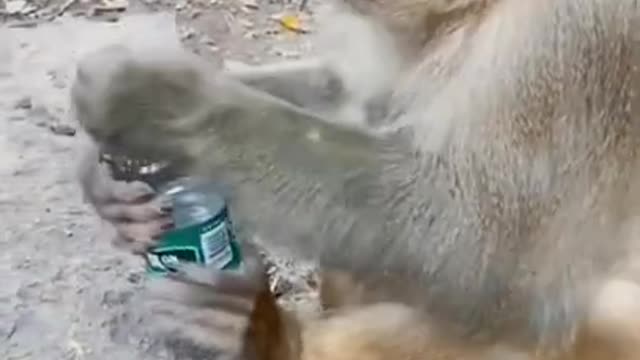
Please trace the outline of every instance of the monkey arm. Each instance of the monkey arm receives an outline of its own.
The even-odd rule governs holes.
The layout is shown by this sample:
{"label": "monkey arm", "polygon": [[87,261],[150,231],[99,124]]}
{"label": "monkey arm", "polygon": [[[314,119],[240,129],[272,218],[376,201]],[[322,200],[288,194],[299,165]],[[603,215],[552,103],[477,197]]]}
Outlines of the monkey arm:
{"label": "monkey arm", "polygon": [[[296,241],[296,249],[311,248],[330,233],[338,237],[347,236],[355,227],[354,212],[367,208],[366,200],[372,198],[381,164],[381,158],[389,148],[387,139],[327,121],[315,114],[244,84],[224,74],[214,73],[209,66],[185,51],[150,51],[110,47],[88,56],[80,62],[72,93],[72,103],[79,122],[99,144],[149,159],[168,159],[181,166],[183,171],[222,181],[235,187],[232,198],[232,211],[241,213],[238,219],[258,228],[270,238],[292,238],[286,235],[313,233],[312,241],[305,244]],[[357,225],[370,229],[365,232],[375,232],[376,226]],[[288,219],[286,228],[282,226],[283,219]]]}
{"label": "monkey arm", "polygon": [[311,109],[320,109],[340,105],[346,96],[340,76],[324,61],[319,58],[305,60],[284,62],[255,66],[248,65],[244,66],[233,65],[225,72],[228,76],[258,90],[265,92],[302,108]]}
{"label": "monkey arm", "polygon": [[[318,57],[304,60],[289,61],[257,66],[249,65],[231,65],[225,73],[229,77],[255,89],[266,93],[325,118],[331,118],[335,122],[340,122],[368,126],[382,119],[386,114],[391,90],[372,90],[375,86],[353,89],[354,84],[349,88],[348,82],[355,79],[347,79],[335,63],[323,58]],[[362,92],[362,88],[368,89]]]}

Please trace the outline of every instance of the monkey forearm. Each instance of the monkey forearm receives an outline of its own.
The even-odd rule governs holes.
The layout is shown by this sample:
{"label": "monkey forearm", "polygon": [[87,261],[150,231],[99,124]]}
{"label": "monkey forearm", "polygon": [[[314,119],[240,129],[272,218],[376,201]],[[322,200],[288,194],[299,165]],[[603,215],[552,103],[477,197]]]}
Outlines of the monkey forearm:
{"label": "monkey forearm", "polygon": [[278,63],[256,66],[232,66],[226,71],[227,75],[247,85],[270,94],[281,99],[303,108],[314,109],[335,106],[342,102],[345,96],[342,81],[337,73],[331,69],[325,61],[317,58],[313,59]]}
{"label": "monkey forearm", "polygon": [[[348,196],[347,192],[363,194],[378,179],[369,175],[378,152],[378,140],[353,129],[333,125],[304,110],[227,79],[218,84],[225,92],[219,91],[224,98],[211,98],[209,111],[200,118],[192,133],[184,133],[181,146],[190,158],[183,163],[193,165],[186,171],[225,182],[233,186],[232,207],[238,214],[239,219],[259,228],[263,235],[276,238],[291,238],[292,234],[308,233],[310,228],[322,223],[321,218],[337,219],[347,227],[350,220],[346,210],[354,201],[361,202],[369,198]],[[294,221],[284,230],[276,219],[280,218],[277,213],[284,217],[295,217]],[[317,256],[310,241],[303,245],[297,243],[296,249],[312,251]],[[197,152],[189,154],[189,148],[196,148]]]}
{"label": "monkey forearm", "polygon": [[314,58],[306,60],[292,61],[257,66],[247,65],[229,65],[226,75],[255,89],[262,91],[287,102],[336,122],[355,124],[359,126],[367,126],[385,119],[390,92],[386,91],[370,93],[350,90],[347,82],[355,80],[345,78],[335,65],[327,60],[319,58]]}
{"label": "monkey forearm", "polygon": [[[367,164],[377,139],[361,131],[343,126],[338,127],[311,112],[249,87],[230,78],[221,76],[214,81],[212,96],[204,101],[203,106],[208,107],[189,119],[190,124],[182,127],[178,136],[185,153],[191,156],[192,161],[208,163],[206,169],[212,169],[211,165],[230,165],[254,168],[265,166],[289,166],[303,173],[318,172],[340,174]],[[305,161],[301,164],[297,158],[295,149],[305,151]],[[190,148],[200,149],[207,153],[189,153]]]}

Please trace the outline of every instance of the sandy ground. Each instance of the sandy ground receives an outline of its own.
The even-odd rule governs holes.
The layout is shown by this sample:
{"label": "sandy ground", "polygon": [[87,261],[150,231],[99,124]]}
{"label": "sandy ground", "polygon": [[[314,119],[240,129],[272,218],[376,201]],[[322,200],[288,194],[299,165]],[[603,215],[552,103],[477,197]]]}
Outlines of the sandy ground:
{"label": "sandy ground", "polygon": [[[178,9],[180,22],[178,32],[185,42],[214,62],[227,58],[255,62],[285,57],[296,57],[309,49],[302,36],[278,32],[278,26],[269,16],[282,10],[283,5],[265,2],[256,10],[236,1],[210,1],[198,3],[132,3],[130,10],[115,17],[87,20],[85,16],[65,16],[53,21],[42,21],[36,25],[22,22],[16,27],[0,23],[0,247],[0,272],[3,276],[0,288],[0,358],[6,360],[29,359],[167,359],[173,356],[136,329],[137,319],[130,306],[139,292],[143,277],[142,263],[138,259],[113,249],[109,240],[113,234],[108,225],[101,223],[81,198],[75,179],[75,168],[83,136],[68,115],[68,87],[73,78],[74,64],[81,55],[91,49],[153,27],[160,32],[173,28],[174,13],[166,8]],[[279,271],[283,272],[274,286],[283,288],[293,300],[305,292],[303,281],[309,275],[294,268],[287,270],[286,263]]]}

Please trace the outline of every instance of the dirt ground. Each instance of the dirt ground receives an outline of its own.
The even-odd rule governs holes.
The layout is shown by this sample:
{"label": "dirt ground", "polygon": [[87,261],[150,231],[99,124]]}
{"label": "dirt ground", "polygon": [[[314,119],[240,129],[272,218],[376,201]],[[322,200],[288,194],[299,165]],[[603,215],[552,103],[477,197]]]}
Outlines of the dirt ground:
{"label": "dirt ground", "polygon": [[[284,30],[273,17],[297,5],[275,1],[205,0],[182,2],[163,0],[129,3],[108,1],[106,9],[95,10],[96,2],[86,1],[36,0],[32,2],[0,1],[0,247],[0,272],[3,276],[0,288],[0,358],[7,360],[30,359],[117,359],[121,360],[170,359],[175,356],[147,335],[141,321],[130,305],[135,302],[144,278],[142,261],[115,249],[109,244],[113,233],[109,226],[100,222],[90,208],[83,203],[75,177],[75,167],[84,137],[68,114],[68,87],[72,81],[75,62],[85,52],[150,27],[170,33],[177,12],[179,37],[195,51],[217,63],[227,60],[255,63],[282,58],[295,58],[310,51],[307,36]],[[285,294],[284,303],[311,301],[309,280],[311,269],[276,257],[274,289]],[[312,15],[307,11],[302,14],[303,25],[313,27]],[[126,12],[113,12],[121,4],[126,5]]]}

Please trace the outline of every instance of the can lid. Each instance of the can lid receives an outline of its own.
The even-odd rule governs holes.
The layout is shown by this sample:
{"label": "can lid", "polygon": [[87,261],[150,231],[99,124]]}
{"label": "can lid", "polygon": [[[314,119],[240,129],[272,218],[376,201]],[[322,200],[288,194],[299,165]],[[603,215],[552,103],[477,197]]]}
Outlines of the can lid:
{"label": "can lid", "polygon": [[189,178],[180,178],[165,185],[160,190],[162,194],[170,197],[174,206],[173,215],[177,227],[188,226],[200,222],[206,221],[219,215],[224,209],[226,204],[224,198],[218,193],[215,185],[201,179]]}

